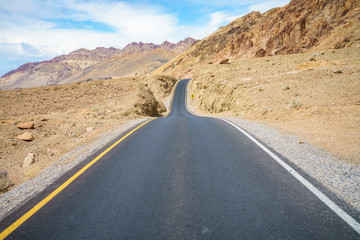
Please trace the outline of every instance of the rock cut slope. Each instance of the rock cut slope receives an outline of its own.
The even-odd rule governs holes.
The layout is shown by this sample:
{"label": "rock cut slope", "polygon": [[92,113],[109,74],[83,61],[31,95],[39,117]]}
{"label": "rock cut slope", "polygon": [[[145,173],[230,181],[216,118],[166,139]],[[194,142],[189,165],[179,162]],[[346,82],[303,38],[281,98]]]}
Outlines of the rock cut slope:
{"label": "rock cut slope", "polygon": [[293,0],[286,6],[279,8],[275,8],[265,13],[253,12],[235,20],[226,26],[222,27],[211,35],[194,45],[182,54],[158,69],[153,73],[171,75],[175,77],[191,77],[195,69],[202,65],[211,62],[215,63],[227,58],[231,60],[276,55],[299,53],[315,50],[323,50],[331,48],[336,49],[353,46],[360,46],[360,1],[356,0]]}

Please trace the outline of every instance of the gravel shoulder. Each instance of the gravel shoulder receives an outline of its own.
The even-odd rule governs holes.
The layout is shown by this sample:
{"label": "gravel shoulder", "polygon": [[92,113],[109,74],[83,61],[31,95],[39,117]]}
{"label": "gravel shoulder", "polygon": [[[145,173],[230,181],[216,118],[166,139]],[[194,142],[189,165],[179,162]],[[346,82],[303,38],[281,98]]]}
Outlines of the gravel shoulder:
{"label": "gravel shoulder", "polygon": [[[357,211],[360,211],[360,168],[358,164],[342,161],[335,157],[330,153],[324,150],[314,146],[309,143],[302,140],[299,136],[287,134],[266,125],[259,123],[234,117],[222,117],[214,116],[220,118],[227,119],[246,131],[284,157],[291,163],[315,180]],[[198,111],[192,105],[188,86],[187,102],[187,106],[190,111],[197,115],[207,116],[211,117],[211,115]]]}

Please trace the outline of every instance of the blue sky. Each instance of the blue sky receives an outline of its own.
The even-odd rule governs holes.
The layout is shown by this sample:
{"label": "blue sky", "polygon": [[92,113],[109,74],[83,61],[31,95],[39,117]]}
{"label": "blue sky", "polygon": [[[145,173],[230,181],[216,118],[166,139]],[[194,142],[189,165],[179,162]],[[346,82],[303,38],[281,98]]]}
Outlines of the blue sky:
{"label": "blue sky", "polygon": [[168,1],[162,0],[158,1],[144,0],[131,1],[105,0],[101,1],[89,0],[0,0],[0,76],[26,62],[41,61],[82,48],[93,49],[100,46],[121,48],[130,42],[136,41],[151,42],[159,44],[165,40],[176,42],[187,37],[202,39],[229,22],[252,11],[258,11],[263,12],[275,7],[286,5],[290,0],[186,0]]}

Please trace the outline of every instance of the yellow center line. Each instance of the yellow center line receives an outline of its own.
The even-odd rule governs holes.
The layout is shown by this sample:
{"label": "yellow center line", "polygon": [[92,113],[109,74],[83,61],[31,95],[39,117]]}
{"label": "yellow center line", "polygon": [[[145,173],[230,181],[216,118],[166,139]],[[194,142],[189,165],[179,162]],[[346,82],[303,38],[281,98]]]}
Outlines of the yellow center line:
{"label": "yellow center line", "polygon": [[128,133],[123,137],[112,145],[99,155],[80,170],[76,173],[60,186],[41,201],[12,224],[6,229],[2,232],[0,234],[0,239],[2,240],[5,238],[15,230],[28,219],[33,215],[47,203],[69,185],[84,172],[100,159],[102,157],[117,145],[125,139],[130,135],[143,126],[157,118],[153,118],[143,123]]}

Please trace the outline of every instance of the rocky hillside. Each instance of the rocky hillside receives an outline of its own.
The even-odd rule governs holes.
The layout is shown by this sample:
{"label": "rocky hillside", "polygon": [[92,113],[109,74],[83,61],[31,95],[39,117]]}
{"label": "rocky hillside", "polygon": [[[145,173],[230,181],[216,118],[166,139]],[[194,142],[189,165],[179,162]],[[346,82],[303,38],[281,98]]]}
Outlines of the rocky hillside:
{"label": "rocky hillside", "polygon": [[353,46],[360,46],[360,1],[356,0],[294,0],[284,7],[273,9],[263,14],[257,12],[253,12],[247,15],[237,19],[228,25],[221,28],[208,37],[197,43],[185,52],[155,71],[155,74],[166,74],[178,77],[191,77],[194,71],[200,66],[211,62],[216,63],[226,58],[233,60],[245,58],[262,57],[266,56],[299,53],[315,50],[336,49]]}
{"label": "rocky hillside", "polygon": [[158,67],[167,62],[192,45],[196,40],[187,37],[186,39],[175,44],[166,41],[160,45],[149,43],[132,43],[121,49],[99,47],[93,50],[81,49],[74,51],[67,55],[62,55],[47,61],[24,64],[17,69],[9,72],[1,77],[0,82],[0,89],[8,89],[43,86],[92,79],[97,79],[109,77],[118,77],[134,75],[143,75],[149,73]]}

